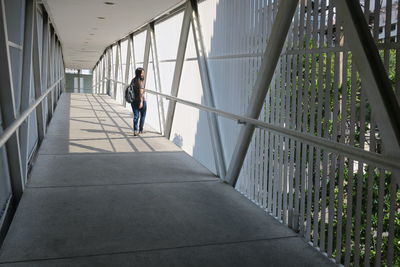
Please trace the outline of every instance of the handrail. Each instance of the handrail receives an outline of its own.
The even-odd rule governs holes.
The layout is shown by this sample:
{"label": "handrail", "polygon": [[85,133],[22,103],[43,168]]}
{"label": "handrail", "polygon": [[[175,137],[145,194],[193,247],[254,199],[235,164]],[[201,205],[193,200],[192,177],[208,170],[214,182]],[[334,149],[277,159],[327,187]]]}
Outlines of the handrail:
{"label": "handrail", "polygon": [[44,94],[43,94],[37,99],[33,105],[32,105],[20,115],[18,119],[17,119],[6,129],[5,129],[3,133],[0,137],[0,148],[3,146],[19,127],[33,111],[43,100],[54,88],[63,78],[64,77],[61,77],[46,90]]}
{"label": "handrail", "polygon": [[[400,171],[400,159],[396,158],[391,158],[384,155],[375,153],[341,143],[336,142],[326,139],[279,126],[268,123],[255,119],[227,112],[221,110],[196,103],[151,90],[146,89],[146,92],[164,97],[167,99],[171,100],[206,111],[214,113],[233,120],[237,120],[238,123],[250,123],[259,128],[263,128],[303,142],[312,145],[322,147],[331,151],[362,162],[371,164],[391,170],[395,170]],[[124,85],[129,85],[123,82],[107,78],[103,78]]]}

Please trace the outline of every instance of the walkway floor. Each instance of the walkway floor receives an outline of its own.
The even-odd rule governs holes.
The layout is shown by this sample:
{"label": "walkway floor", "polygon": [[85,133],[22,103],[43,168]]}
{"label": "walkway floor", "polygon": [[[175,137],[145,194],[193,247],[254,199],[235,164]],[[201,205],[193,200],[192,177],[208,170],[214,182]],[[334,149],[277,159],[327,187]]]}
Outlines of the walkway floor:
{"label": "walkway floor", "polygon": [[308,245],[292,231],[275,220],[228,185],[220,183],[215,176],[172,143],[156,133],[149,131],[140,137],[134,137],[131,130],[131,113],[105,95],[75,94],[63,93],[45,139],[41,147],[28,184],[0,253],[0,266],[322,266],[333,265],[330,261]]}

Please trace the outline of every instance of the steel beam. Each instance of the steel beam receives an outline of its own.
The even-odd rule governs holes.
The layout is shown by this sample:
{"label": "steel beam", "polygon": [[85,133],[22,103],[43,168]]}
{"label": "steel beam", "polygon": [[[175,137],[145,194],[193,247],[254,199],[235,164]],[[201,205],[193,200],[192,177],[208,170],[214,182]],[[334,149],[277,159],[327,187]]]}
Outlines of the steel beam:
{"label": "steel beam", "polygon": [[[53,27],[49,24],[49,39],[48,66],[48,84],[52,84],[54,80],[54,31]],[[54,109],[54,93],[53,91],[50,93],[49,100],[50,105],[49,110],[49,118],[51,119],[53,115]]]}
{"label": "steel beam", "polygon": [[[52,58],[53,56],[52,63],[53,67],[52,68],[52,83],[57,80],[57,72],[56,63],[57,56],[56,47],[56,36],[55,31],[54,29],[53,38],[53,47]],[[57,99],[56,94],[57,90],[56,90],[52,93],[53,101],[53,113],[55,109],[55,108],[57,104]]]}
{"label": "steel beam", "polygon": [[[55,37],[55,53],[54,51],[55,57],[54,65],[55,71],[55,79],[56,81],[59,77],[59,62],[58,45],[58,39],[56,34]],[[57,85],[57,87],[55,91],[55,104],[56,106],[59,98],[59,85]]]}
{"label": "steel beam", "polygon": [[[15,107],[15,100],[11,67],[8,39],[7,24],[4,0],[0,0],[0,5],[0,82],[0,106],[3,123],[3,129],[7,129],[16,119],[17,113]],[[13,199],[17,205],[24,190],[24,178],[21,163],[21,158],[19,138],[19,134],[17,130],[8,140],[6,144],[7,159],[11,180]]]}
{"label": "steel beam", "polygon": [[96,74],[97,80],[95,92],[97,95],[100,91],[101,75],[101,61],[99,61],[96,68]]}
{"label": "steel beam", "polygon": [[[57,74],[56,79],[59,79],[61,76],[61,63],[60,50],[60,46],[57,38],[56,46],[57,48],[57,62],[56,67],[57,65]],[[61,85],[60,83],[57,87],[57,102],[61,94]]]}
{"label": "steel beam", "polygon": [[[124,81],[127,85],[130,81],[129,80],[129,73],[131,58],[131,38],[129,35],[128,39],[127,48],[126,62],[125,71]],[[124,87],[123,88],[123,106],[126,106],[126,101],[124,96],[125,92]]]}
{"label": "steel beam", "polygon": [[[202,85],[205,101],[207,106],[215,108],[215,103],[214,98],[207,59],[205,46],[200,23],[197,5],[197,0],[191,0],[193,12],[191,16],[192,28],[196,50],[201,79]],[[216,168],[218,176],[223,180],[226,174],[226,165],[221,137],[220,126],[219,128],[218,117],[213,113],[207,113],[208,122],[209,126],[212,145]]]}
{"label": "steel beam", "polygon": [[[40,50],[40,46],[41,40],[38,39],[39,33],[39,27],[37,17],[36,2],[35,0],[34,9],[34,22],[33,45],[33,57],[32,61],[33,65],[34,85],[35,89],[35,100],[41,97],[42,91],[42,84],[41,65]],[[39,146],[44,137],[46,123],[44,121],[44,106],[43,102],[37,106],[36,113],[37,119],[38,141]]]}
{"label": "steel beam", "polygon": [[[49,82],[48,84],[49,68],[49,37],[50,33],[49,26],[49,20],[48,16],[46,12],[43,12],[43,25],[42,38],[43,36],[42,45],[42,66],[41,64],[42,70],[42,89],[41,93],[43,93],[43,91],[47,89]],[[45,118],[46,126],[49,121],[49,120],[52,115],[51,104],[51,100],[50,95],[47,99],[47,114],[45,114]]]}
{"label": "steel beam", "polygon": [[145,49],[144,54],[143,67],[145,70],[145,85],[146,85],[148,74],[148,69],[150,54],[150,47],[151,43],[150,32],[151,32],[150,25],[147,26],[146,34]]}
{"label": "steel beam", "polygon": [[[111,54],[112,48],[109,48],[107,52],[107,77],[111,77],[111,66],[112,68],[111,61]],[[106,93],[107,94],[110,96],[111,96],[111,81],[109,80],[107,80]]]}
{"label": "steel beam", "polygon": [[360,4],[355,1],[347,0],[340,0],[336,2],[338,12],[340,12],[344,21],[344,32],[347,37],[346,41],[354,56],[354,59],[361,77],[362,86],[366,89],[368,100],[371,105],[372,115],[375,119],[378,125],[384,147],[384,153],[391,156],[399,156],[400,152],[400,107],[381,59],[377,48],[364,17]]}
{"label": "steel beam", "polygon": [[[149,28],[150,32],[151,45],[151,49],[153,57],[153,67],[155,83],[156,90],[159,92],[162,92],[161,81],[158,56],[156,39],[155,36],[154,23],[151,23]],[[156,96],[157,99],[158,109],[160,133],[163,134],[164,130],[165,122],[165,117],[163,100],[160,96]]]}
{"label": "steel beam", "polygon": [[[175,67],[174,72],[171,89],[171,96],[177,97],[182,73],[185,56],[188,38],[192,13],[193,11],[191,3],[188,1],[185,8],[180,35],[179,45],[178,48]],[[170,101],[168,106],[168,110],[166,115],[165,134],[164,132],[165,137],[169,139],[171,134],[172,127],[173,121],[176,105],[176,101]]]}
{"label": "steel beam", "polygon": [[[119,57],[120,51],[120,43],[119,41],[116,45],[115,63],[114,75],[114,79],[117,80],[118,80],[119,69],[120,61],[120,55]],[[114,83],[114,89],[113,98],[116,99],[117,91],[118,87],[117,83]],[[114,58],[114,55],[113,56]]]}
{"label": "steel beam", "polygon": [[[21,91],[21,100],[20,113],[21,113],[29,108],[31,96],[31,82],[32,62],[33,40],[33,29],[34,23],[33,19],[34,9],[33,0],[26,0],[25,11],[24,35],[23,52],[22,72]],[[28,151],[28,143],[30,130],[29,127],[29,118],[20,126],[19,139],[20,137],[21,161],[22,171],[25,183],[27,179]]]}
{"label": "steel beam", "polygon": [[[266,49],[264,53],[261,67],[260,67],[250,100],[246,116],[251,118],[258,119],[261,111],[272,79],[284,44],[298,3],[298,1],[294,1],[280,0],[278,6],[278,10],[268,41]],[[238,178],[254,132],[255,126],[251,124],[245,124],[242,127],[238,137],[238,141],[232,156],[226,176],[226,180],[230,185],[235,186]]]}
{"label": "steel beam", "polygon": [[131,70],[133,75],[134,75],[136,67],[135,49],[134,44],[134,38],[133,33],[129,38],[131,41],[131,62],[132,60],[131,66]]}
{"label": "steel beam", "polygon": [[[118,67],[121,77],[122,80],[123,78],[124,71],[122,65],[123,60],[122,62],[122,57],[121,42],[119,42],[118,45],[117,50],[118,48],[118,52],[119,68]],[[124,99],[124,91],[122,87],[121,88],[121,100],[123,103]]]}
{"label": "steel beam", "polygon": [[106,63],[105,59],[106,55],[104,53],[102,60],[102,85],[100,93],[103,94],[104,94],[105,89],[106,85],[107,82],[109,82],[105,80],[106,70]]}

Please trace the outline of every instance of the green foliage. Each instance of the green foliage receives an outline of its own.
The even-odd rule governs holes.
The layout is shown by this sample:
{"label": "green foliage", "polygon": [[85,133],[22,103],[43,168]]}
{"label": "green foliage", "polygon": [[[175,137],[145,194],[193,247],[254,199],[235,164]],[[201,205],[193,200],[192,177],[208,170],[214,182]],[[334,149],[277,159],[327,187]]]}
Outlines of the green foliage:
{"label": "green foliage", "polygon": [[[377,143],[371,150],[379,153],[379,130],[374,128],[371,117],[371,107],[362,88],[362,82],[353,59],[353,53],[336,51],[330,52],[318,53],[314,51],[290,55],[291,59],[291,77],[296,78],[288,82],[290,103],[287,120],[292,122],[298,127],[293,127],[311,134],[336,140],[364,149],[365,145],[373,145],[365,140],[374,129]],[[338,166],[334,171],[333,179],[326,179],[326,214],[333,206],[334,216],[331,222],[325,218],[321,219],[322,197],[316,207],[312,202],[312,211],[318,213],[318,222],[312,221],[312,224],[325,225],[325,236],[329,235],[327,231],[329,226],[333,226],[333,246],[332,257],[335,258],[340,253],[340,262],[345,263],[346,237],[350,235],[350,262],[354,263],[355,250],[359,248],[359,261],[361,265],[368,262],[373,266],[380,256],[378,265],[386,266],[387,262],[389,242],[388,238],[391,194],[390,189],[394,182],[391,173],[380,169],[371,169],[366,165],[357,171],[353,171],[347,158],[343,170],[343,183],[339,185],[340,171]],[[400,190],[396,186],[396,191],[393,210],[394,216],[394,238],[393,242],[394,250],[394,266],[400,266]],[[381,51],[381,56],[394,89],[396,81],[396,50]],[[317,155],[312,160],[307,151],[307,155],[303,155],[307,162],[315,166]],[[340,250],[336,251],[336,238],[341,232]],[[312,239],[319,243],[320,234],[312,233]],[[361,206],[359,220],[356,222],[357,206]],[[275,95],[276,104],[284,105],[283,101]],[[314,184],[323,182],[316,178],[314,169],[313,178]],[[313,200],[315,194],[322,195],[322,187],[317,193],[313,187]],[[382,227],[383,236],[379,237],[376,232]],[[313,44],[311,40],[307,48],[313,50]],[[351,223],[351,232],[347,233],[348,223]],[[285,77],[282,76],[280,82],[283,88]],[[359,244],[356,249],[355,242],[358,238]],[[325,237],[325,248],[329,245]],[[367,203],[369,193],[371,202]],[[359,230],[354,229],[357,223]],[[339,200],[339,192],[343,196]],[[337,214],[341,207],[342,213]],[[347,220],[350,213],[352,218]],[[384,196],[380,201],[380,194]],[[333,191],[329,191],[332,185]],[[369,248],[365,247],[369,242]],[[330,199],[334,200],[331,204]]]}

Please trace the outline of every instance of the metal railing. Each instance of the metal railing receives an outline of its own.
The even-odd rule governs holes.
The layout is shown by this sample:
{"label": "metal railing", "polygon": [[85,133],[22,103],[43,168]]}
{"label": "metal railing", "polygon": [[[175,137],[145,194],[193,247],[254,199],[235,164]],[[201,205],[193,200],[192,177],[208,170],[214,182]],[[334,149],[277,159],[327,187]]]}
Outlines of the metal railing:
{"label": "metal railing", "polygon": [[[323,138],[300,132],[255,119],[244,116],[231,113],[221,110],[200,104],[155,91],[153,90],[145,89],[145,92],[163,97],[169,100],[173,101],[205,111],[214,113],[242,124],[248,123],[253,125],[258,128],[266,129],[308,144],[326,149],[341,156],[350,157],[354,159],[393,171],[400,171],[400,159],[390,157],[380,154],[375,153],[341,143],[336,142]],[[129,84],[109,78],[104,78],[112,82],[121,84],[126,87]]]}
{"label": "metal railing", "polygon": [[54,89],[61,81],[64,77],[61,77],[46,90],[44,94],[43,94],[37,99],[36,100],[33,105],[32,105],[19,116],[9,127],[5,129],[3,133],[0,137],[0,147],[2,147],[15,132],[16,131],[17,131],[20,126],[36,108]]}

